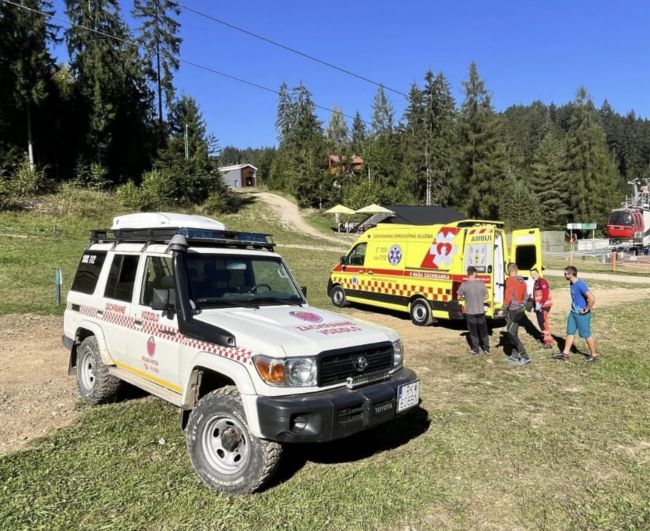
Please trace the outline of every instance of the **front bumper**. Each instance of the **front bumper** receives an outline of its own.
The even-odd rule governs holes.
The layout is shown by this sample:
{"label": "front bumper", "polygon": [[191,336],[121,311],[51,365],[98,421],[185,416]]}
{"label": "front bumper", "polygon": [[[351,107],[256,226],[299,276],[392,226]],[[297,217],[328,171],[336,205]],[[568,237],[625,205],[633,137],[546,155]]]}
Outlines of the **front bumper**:
{"label": "front bumper", "polygon": [[323,442],[343,438],[391,420],[397,416],[397,390],[399,386],[417,381],[417,377],[414,371],[404,368],[392,375],[390,379],[353,390],[343,387],[315,393],[277,397],[261,397],[257,399],[258,412],[262,437],[281,442]]}

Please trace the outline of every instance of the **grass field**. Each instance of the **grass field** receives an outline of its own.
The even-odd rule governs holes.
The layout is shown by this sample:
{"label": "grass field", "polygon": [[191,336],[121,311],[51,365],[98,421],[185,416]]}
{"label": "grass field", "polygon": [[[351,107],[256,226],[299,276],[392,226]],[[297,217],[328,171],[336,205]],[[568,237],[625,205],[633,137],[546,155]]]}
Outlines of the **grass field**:
{"label": "grass field", "polygon": [[[498,353],[479,359],[468,356],[453,327],[415,329],[419,335],[405,336],[407,365],[415,369],[422,380],[422,408],[390,425],[335,443],[289,447],[277,480],[266,491],[252,496],[232,497],[212,492],[202,486],[189,465],[176,409],[153,397],[133,398],[102,407],[78,406],[79,418],[70,426],[35,442],[29,449],[0,458],[0,529],[152,529],[403,529],[408,525],[416,529],[650,529],[650,361],[647,299],[598,309],[593,326],[603,358],[598,365],[583,364],[579,355],[564,363],[549,361],[541,351],[533,351],[533,364],[525,369],[504,365]],[[52,291],[46,280],[59,262],[73,273],[89,227],[110,222],[109,207],[82,221],[76,218],[39,213],[20,215],[0,214],[0,232],[32,234],[35,242],[46,242],[47,250],[18,239],[0,239],[2,282],[0,289],[0,312],[60,312],[48,299]],[[328,271],[340,252],[280,249],[300,281],[308,286],[311,303],[329,308],[324,291]],[[322,246],[322,242],[278,231],[278,226],[252,209],[225,221],[236,228],[269,230],[283,243]],[[567,288],[564,279],[552,278],[553,288]],[[59,239],[46,231],[56,221]],[[562,316],[554,315],[554,330],[561,329]],[[599,280],[598,289],[607,290],[612,284]]]}

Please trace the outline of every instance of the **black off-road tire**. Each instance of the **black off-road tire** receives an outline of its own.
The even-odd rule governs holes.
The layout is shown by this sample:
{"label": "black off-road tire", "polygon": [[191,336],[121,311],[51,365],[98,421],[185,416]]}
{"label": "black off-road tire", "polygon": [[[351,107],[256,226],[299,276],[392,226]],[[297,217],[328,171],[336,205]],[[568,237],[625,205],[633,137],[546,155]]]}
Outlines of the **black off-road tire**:
{"label": "black off-road tire", "polygon": [[77,349],[76,366],[76,376],[78,389],[83,400],[91,404],[98,404],[114,401],[121,385],[121,380],[109,374],[109,366],[103,363],[101,357],[98,343],[95,336],[89,336],[83,340]]}
{"label": "black off-road tire", "polygon": [[418,326],[428,326],[433,323],[433,319],[430,305],[429,305],[428,301],[423,298],[418,298],[411,302],[409,311],[412,323]]}
{"label": "black off-road tire", "polygon": [[345,307],[349,305],[346,298],[345,291],[340,285],[335,285],[330,292],[330,297],[333,305],[340,308]]}
{"label": "black off-road tire", "polygon": [[249,430],[239,392],[234,386],[227,386],[211,392],[203,397],[192,412],[189,419],[186,436],[187,450],[194,469],[204,483],[213,489],[232,494],[243,494],[258,491],[272,476],[276,470],[282,454],[282,444],[253,436]]}

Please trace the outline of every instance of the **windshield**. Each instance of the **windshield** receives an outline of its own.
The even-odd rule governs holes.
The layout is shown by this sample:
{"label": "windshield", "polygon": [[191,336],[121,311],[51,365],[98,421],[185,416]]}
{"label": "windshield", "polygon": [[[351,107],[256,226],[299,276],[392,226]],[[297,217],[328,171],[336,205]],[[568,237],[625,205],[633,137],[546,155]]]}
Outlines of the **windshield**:
{"label": "windshield", "polygon": [[609,219],[609,225],[618,225],[631,226],[633,225],[633,221],[631,212],[623,210],[619,210],[611,213]]}
{"label": "windshield", "polygon": [[258,306],[262,304],[302,304],[304,300],[292,280],[283,262],[276,257],[217,255],[190,253],[186,257],[190,297],[199,308],[238,306]]}

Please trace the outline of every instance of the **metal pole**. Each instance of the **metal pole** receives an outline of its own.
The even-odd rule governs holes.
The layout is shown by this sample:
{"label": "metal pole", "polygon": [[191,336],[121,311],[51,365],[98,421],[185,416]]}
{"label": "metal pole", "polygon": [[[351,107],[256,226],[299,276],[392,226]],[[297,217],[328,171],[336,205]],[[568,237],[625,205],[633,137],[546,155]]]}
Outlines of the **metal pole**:
{"label": "metal pole", "polygon": [[189,141],[188,128],[188,124],[185,124],[184,138],[185,158],[186,160],[189,159]]}
{"label": "metal pole", "polygon": [[54,271],[55,293],[55,301],[58,307],[61,303],[62,274],[62,270],[57,267]]}

